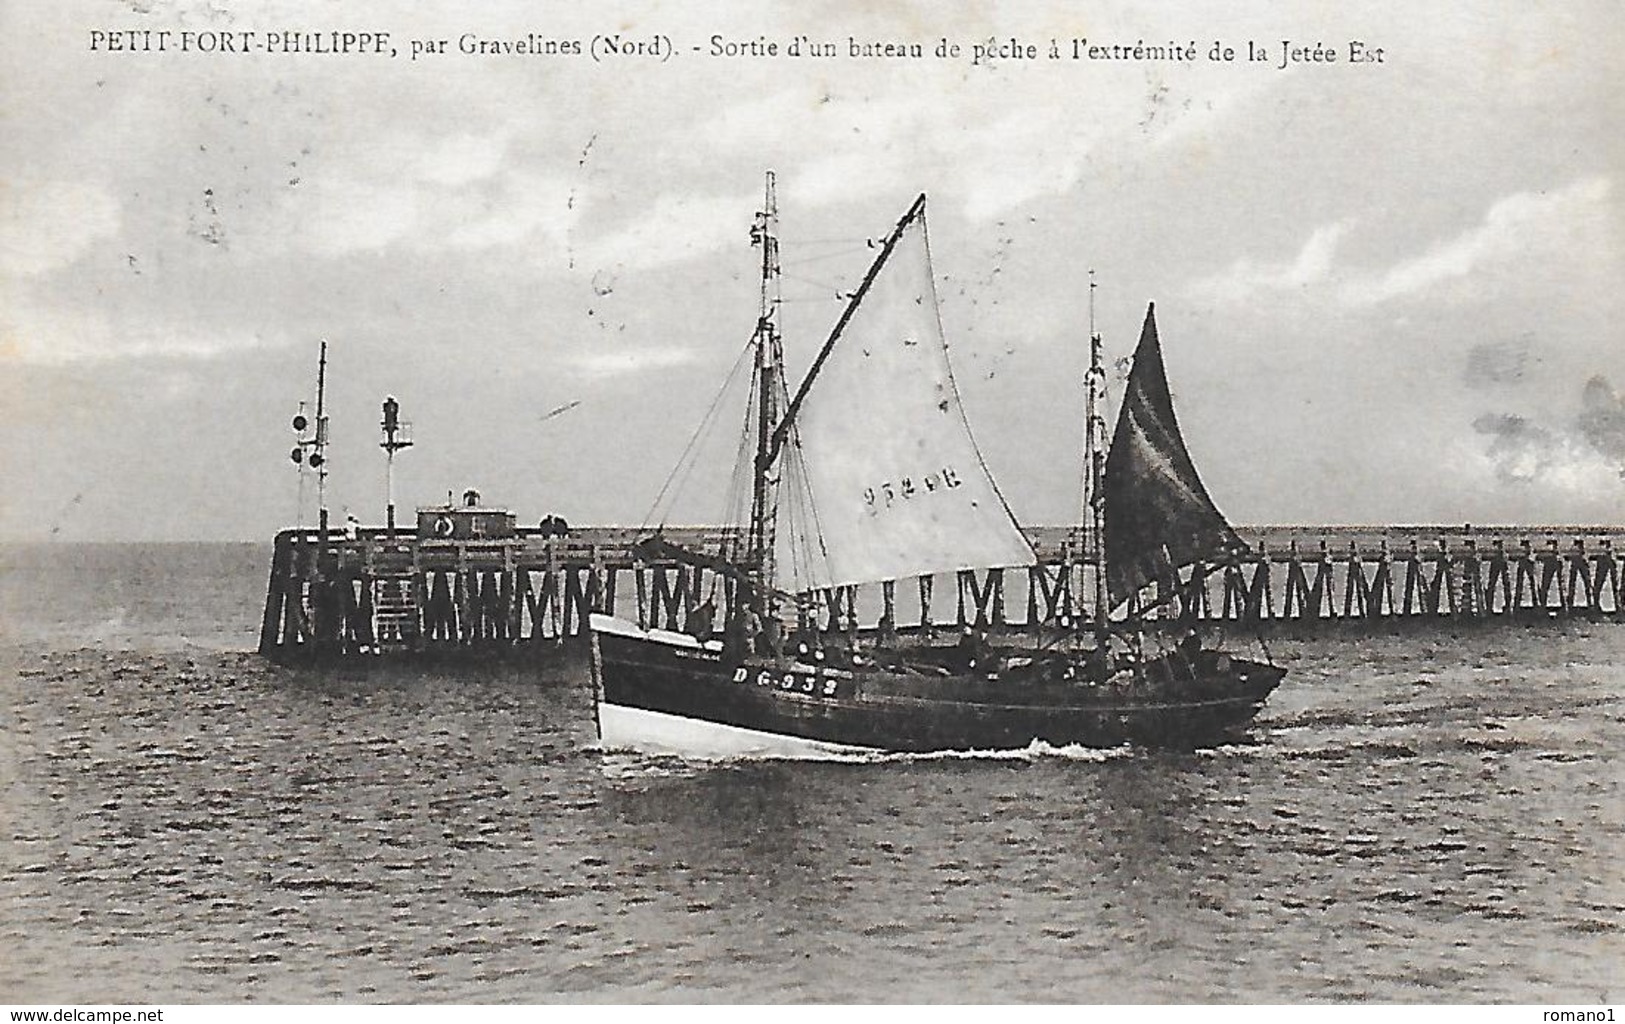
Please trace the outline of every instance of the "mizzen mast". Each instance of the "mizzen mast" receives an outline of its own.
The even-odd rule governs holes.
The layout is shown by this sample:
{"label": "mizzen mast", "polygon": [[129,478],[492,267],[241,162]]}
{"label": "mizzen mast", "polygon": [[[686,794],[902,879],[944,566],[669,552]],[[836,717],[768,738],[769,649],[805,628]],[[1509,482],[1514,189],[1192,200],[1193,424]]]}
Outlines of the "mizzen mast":
{"label": "mizzen mast", "polygon": [[1095,271],[1089,271],[1089,330],[1090,362],[1085,376],[1086,398],[1085,475],[1082,508],[1085,558],[1093,565],[1093,621],[1097,634],[1104,635],[1109,606],[1104,540],[1104,474],[1107,450],[1106,427],[1104,413],[1106,376],[1102,361],[1102,338],[1096,329],[1095,306]]}

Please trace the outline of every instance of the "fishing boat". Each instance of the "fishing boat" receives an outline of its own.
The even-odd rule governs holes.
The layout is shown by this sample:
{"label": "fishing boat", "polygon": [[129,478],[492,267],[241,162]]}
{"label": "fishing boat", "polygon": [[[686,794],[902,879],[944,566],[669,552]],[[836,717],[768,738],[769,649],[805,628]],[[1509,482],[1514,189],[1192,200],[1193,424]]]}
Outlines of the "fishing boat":
{"label": "fishing boat", "polygon": [[762,250],[762,283],[747,427],[755,442],[741,460],[750,485],[749,518],[720,552],[689,551],[655,534],[642,542],[645,556],[703,566],[724,584],[725,609],[716,623],[709,608],[689,632],[651,628],[612,615],[591,615],[591,669],[601,746],[698,757],[809,756],[871,752],[996,751],[1047,745],[1195,747],[1228,741],[1243,733],[1285,672],[1267,661],[1244,659],[1212,645],[1194,628],[1167,630],[1195,600],[1178,568],[1245,548],[1198,478],[1175,420],[1152,308],[1148,308],[1108,455],[1105,443],[1100,336],[1091,330],[1082,533],[1092,547],[1093,615],[1059,629],[991,640],[973,632],[935,644],[891,629],[808,629],[814,604],[853,587],[971,569],[1031,566],[1036,556],[977,449],[952,373],[937,307],[923,194],[896,223],[793,394],[784,383],[779,325],[777,214],[772,175],[751,238]]}

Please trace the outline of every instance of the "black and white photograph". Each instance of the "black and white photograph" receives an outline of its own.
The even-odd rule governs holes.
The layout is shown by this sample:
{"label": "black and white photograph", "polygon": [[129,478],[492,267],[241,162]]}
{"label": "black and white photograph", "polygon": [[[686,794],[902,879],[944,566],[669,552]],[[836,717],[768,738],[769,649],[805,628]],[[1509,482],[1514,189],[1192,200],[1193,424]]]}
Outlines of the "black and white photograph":
{"label": "black and white photograph", "polygon": [[16,1020],[187,1020],[186,1009],[553,1004],[1291,1006],[1518,1007],[1528,1021],[1612,1021],[1625,963],[1625,141],[1625,18],[1612,0],[1493,2],[733,2],[70,0],[0,7],[0,469],[0,997]]}

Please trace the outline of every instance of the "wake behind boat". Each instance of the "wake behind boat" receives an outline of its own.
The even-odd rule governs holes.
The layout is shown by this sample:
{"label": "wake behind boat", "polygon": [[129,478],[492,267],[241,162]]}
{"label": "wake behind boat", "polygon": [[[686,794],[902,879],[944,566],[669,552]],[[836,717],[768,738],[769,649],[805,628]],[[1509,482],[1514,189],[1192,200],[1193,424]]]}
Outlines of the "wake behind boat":
{"label": "wake behind boat", "polygon": [[[1234,657],[1189,632],[1162,651],[1147,648],[1144,618],[1188,601],[1176,568],[1243,546],[1201,485],[1174,419],[1153,312],[1148,310],[1109,455],[1105,454],[1099,336],[1091,335],[1085,531],[1096,561],[1094,620],[1059,637],[995,644],[972,632],[950,647],[902,642],[892,630],[834,633],[808,628],[820,606],[844,588],[942,572],[1032,565],[1036,559],[974,443],[953,377],[937,310],[922,194],[894,228],[792,397],[784,385],[778,320],[776,210],[771,173],[765,206],[751,235],[762,251],[761,309],[753,339],[754,377],[747,423],[756,440],[748,461],[750,521],[735,550],[690,553],[652,537],[650,551],[708,567],[725,586],[721,633],[701,624],[694,635],[651,629],[608,615],[591,616],[592,666],[599,734],[604,747],[711,757],[751,754],[806,756],[853,752],[1024,749],[1034,743],[1111,747],[1127,743],[1188,748],[1223,742],[1242,734],[1285,672],[1271,664]],[[798,627],[787,642],[780,614],[792,611]]]}

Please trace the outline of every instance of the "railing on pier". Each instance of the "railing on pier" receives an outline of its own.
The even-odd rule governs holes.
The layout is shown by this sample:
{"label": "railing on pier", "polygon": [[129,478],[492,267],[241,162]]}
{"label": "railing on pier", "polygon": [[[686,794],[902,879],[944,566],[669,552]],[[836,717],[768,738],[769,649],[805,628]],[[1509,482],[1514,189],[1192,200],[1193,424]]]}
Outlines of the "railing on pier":
{"label": "railing on pier", "polygon": [[[638,559],[631,549],[639,530],[587,527],[562,538],[527,530],[507,539],[421,540],[411,531],[364,530],[354,535],[288,529],[275,540],[259,650],[268,655],[542,647],[584,633],[590,612],[614,612],[648,626],[682,630],[708,598],[720,623],[733,596],[732,584],[709,569]],[[1196,565],[1178,581],[1181,597],[1160,613],[1267,629],[1379,628],[1384,624],[1454,619],[1499,620],[1577,616],[1625,619],[1621,590],[1625,527],[1303,527],[1242,528],[1252,552],[1236,560]],[[802,611],[808,627],[837,631],[864,629],[930,633],[937,628],[1011,630],[1068,626],[1089,618],[1094,572],[1073,529],[1038,527],[1028,531],[1040,560],[1033,568],[971,571],[826,592]],[[689,548],[716,544],[721,529],[667,530],[666,537]]]}

